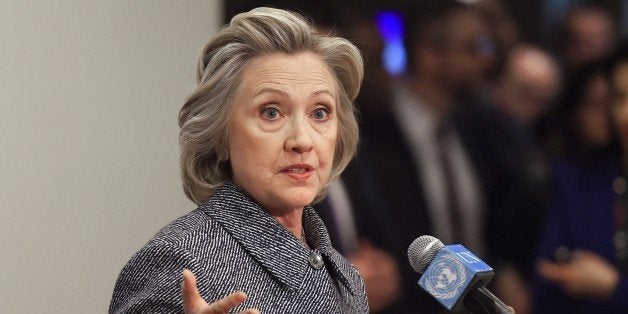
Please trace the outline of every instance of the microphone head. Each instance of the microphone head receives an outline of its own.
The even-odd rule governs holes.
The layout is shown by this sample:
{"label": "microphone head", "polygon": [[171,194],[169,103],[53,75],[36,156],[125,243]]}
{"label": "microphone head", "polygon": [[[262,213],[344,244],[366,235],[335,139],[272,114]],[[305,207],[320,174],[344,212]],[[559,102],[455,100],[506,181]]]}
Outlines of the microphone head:
{"label": "microphone head", "polygon": [[433,260],[438,252],[444,247],[444,244],[438,239],[432,236],[427,235],[423,235],[415,239],[410,245],[408,249],[408,258],[411,265],[414,270],[422,275]]}

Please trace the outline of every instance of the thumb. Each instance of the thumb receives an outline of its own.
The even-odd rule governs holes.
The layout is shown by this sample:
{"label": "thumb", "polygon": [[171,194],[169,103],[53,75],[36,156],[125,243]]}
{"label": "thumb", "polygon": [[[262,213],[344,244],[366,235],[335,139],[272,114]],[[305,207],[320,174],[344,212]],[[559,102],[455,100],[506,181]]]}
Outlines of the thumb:
{"label": "thumb", "polygon": [[183,269],[183,280],[181,290],[182,290],[183,306],[184,310],[186,313],[195,311],[200,307],[207,304],[202,298],[197,288],[196,283],[196,279],[193,273],[187,269]]}

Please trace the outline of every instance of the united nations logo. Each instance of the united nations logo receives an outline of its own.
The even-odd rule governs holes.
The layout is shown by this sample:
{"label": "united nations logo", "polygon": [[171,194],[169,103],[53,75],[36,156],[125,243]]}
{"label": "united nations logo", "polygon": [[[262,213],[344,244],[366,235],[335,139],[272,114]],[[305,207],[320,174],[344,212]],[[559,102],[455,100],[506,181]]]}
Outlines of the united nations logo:
{"label": "united nations logo", "polygon": [[448,253],[441,256],[427,269],[425,283],[425,289],[436,298],[443,300],[447,300],[455,297],[460,294],[459,288],[463,286],[467,278],[466,270],[462,263],[451,254]]}

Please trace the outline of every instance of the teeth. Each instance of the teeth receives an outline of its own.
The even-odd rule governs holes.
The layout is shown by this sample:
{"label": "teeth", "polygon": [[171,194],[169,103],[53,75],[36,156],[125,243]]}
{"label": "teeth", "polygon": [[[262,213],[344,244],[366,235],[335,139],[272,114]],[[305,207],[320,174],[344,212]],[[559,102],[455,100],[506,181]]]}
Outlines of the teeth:
{"label": "teeth", "polygon": [[301,174],[306,172],[306,169],[300,168],[292,168],[294,169],[290,169],[287,171]]}

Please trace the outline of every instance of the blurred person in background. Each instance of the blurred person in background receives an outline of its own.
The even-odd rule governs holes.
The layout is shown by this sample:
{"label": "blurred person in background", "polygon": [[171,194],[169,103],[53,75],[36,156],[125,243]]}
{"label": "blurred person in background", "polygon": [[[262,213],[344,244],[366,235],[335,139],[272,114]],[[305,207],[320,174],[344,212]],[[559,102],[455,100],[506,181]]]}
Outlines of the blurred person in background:
{"label": "blurred person in background", "polygon": [[563,19],[560,23],[556,41],[558,45],[557,51],[559,58],[563,63],[563,67],[566,75],[588,63],[601,60],[609,55],[616,46],[618,38],[618,28],[617,23],[613,15],[605,7],[595,4],[576,4],[567,11]]}
{"label": "blurred person in background", "polygon": [[510,50],[507,56],[503,70],[493,89],[493,101],[496,106],[524,128],[533,130],[539,119],[543,116],[553,103],[561,90],[561,79],[559,66],[554,58],[540,47],[522,43]]}
{"label": "blurred person in background", "polygon": [[[513,130],[517,140],[508,145],[514,146],[519,145],[520,156],[524,162],[519,166],[524,170],[523,174],[527,183],[520,192],[526,196],[526,206],[528,221],[520,221],[528,226],[533,247],[538,245],[532,235],[540,233],[543,215],[546,210],[550,195],[548,172],[548,166],[549,160],[538,132],[539,125],[546,120],[546,114],[553,106],[561,90],[562,81],[558,63],[549,52],[531,44],[521,43],[510,50],[507,57],[501,73],[496,80],[492,91],[493,103],[503,115],[509,126]],[[516,307],[519,313],[528,313],[532,310],[530,293],[527,289],[503,298],[514,300],[512,304]],[[529,256],[524,266],[524,279],[526,286],[530,285],[533,269],[533,259]],[[499,285],[496,290],[503,293],[513,290]],[[518,297],[524,294],[528,297]]]}
{"label": "blurred person in background", "polygon": [[570,76],[565,78],[565,85],[557,104],[547,115],[546,130],[544,136],[546,151],[552,160],[570,158],[578,158],[584,160],[605,160],[608,156],[609,150],[613,150],[612,133],[609,111],[608,92],[608,84],[603,75],[601,61],[587,64],[575,71]]}
{"label": "blurred person in background", "polygon": [[523,184],[521,152],[511,146],[514,141],[507,123],[496,114],[495,108],[483,102],[487,85],[487,74],[495,60],[494,42],[482,14],[473,5],[449,1],[427,1],[408,10],[407,23],[408,76],[393,81],[389,97],[362,108],[362,143],[355,161],[342,176],[354,210],[360,240],[393,257],[398,267],[401,280],[401,292],[394,304],[382,309],[381,313],[414,313],[422,309],[432,313],[443,311],[442,307],[417,286],[418,274],[412,270],[407,259],[407,246],[421,234],[432,234],[447,243],[461,243],[489,261],[497,270],[496,282],[502,281],[504,295],[523,296],[523,300],[514,300],[525,312],[527,289],[520,267],[532,258],[528,213],[519,185]]}
{"label": "blurred person in background", "polygon": [[553,198],[538,251],[539,260],[537,266],[538,277],[535,287],[535,312],[540,313],[628,313],[628,279],[627,214],[628,207],[625,176],[628,157],[628,48],[625,43],[616,53],[604,70],[599,64],[591,65],[578,72],[573,81],[565,91],[563,115],[568,122],[564,157],[553,166]]}
{"label": "blurred person in background", "polygon": [[531,167],[526,171],[533,193],[534,197],[530,197],[529,205],[541,214],[546,207],[549,191],[547,175],[548,157],[546,153],[542,136],[542,128],[547,122],[547,115],[552,109],[561,90],[562,82],[558,63],[550,53],[532,44],[521,43],[509,51],[502,73],[498,76],[492,91],[492,99],[494,104],[510,123],[520,141],[523,158],[527,161],[525,165]]}

